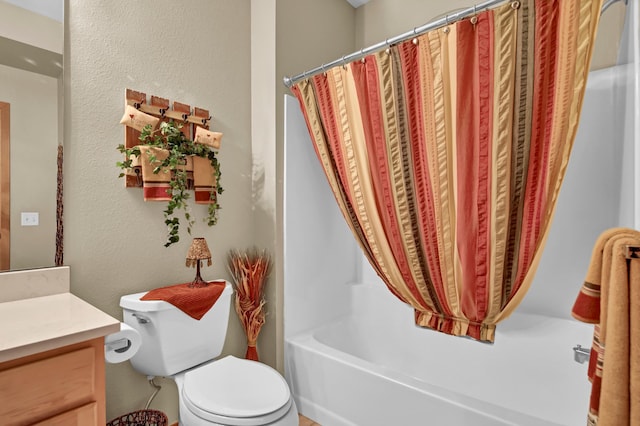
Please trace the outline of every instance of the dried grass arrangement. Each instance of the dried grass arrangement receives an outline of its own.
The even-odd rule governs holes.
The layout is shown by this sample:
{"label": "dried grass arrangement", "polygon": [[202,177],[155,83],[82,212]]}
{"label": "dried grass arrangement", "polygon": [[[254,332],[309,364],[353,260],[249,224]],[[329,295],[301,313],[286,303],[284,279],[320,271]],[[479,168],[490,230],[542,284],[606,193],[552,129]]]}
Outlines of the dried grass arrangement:
{"label": "dried grass arrangement", "polygon": [[235,301],[235,308],[247,336],[247,350],[244,358],[252,360],[259,361],[257,350],[257,341],[261,328],[265,322],[265,311],[264,286],[270,271],[271,263],[269,255],[264,250],[260,252],[255,248],[243,252],[231,250],[228,256],[228,266],[234,282],[236,294]]}

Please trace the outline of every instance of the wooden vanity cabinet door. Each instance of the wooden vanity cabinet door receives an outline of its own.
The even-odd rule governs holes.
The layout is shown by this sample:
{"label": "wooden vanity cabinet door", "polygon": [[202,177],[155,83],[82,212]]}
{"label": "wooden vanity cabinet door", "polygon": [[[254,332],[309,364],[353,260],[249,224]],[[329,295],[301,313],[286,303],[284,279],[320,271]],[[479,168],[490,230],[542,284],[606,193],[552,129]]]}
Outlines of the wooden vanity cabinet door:
{"label": "wooden vanity cabinet door", "polygon": [[74,425],[76,420],[78,425],[106,425],[105,412],[104,353],[103,338],[93,340],[48,351],[0,364],[0,426],[15,426],[39,424],[45,425]]}
{"label": "wooden vanity cabinet door", "polygon": [[33,426],[75,426],[98,425],[98,414],[97,403],[93,402],[83,406],[66,412],[57,416],[45,420],[32,425]]}

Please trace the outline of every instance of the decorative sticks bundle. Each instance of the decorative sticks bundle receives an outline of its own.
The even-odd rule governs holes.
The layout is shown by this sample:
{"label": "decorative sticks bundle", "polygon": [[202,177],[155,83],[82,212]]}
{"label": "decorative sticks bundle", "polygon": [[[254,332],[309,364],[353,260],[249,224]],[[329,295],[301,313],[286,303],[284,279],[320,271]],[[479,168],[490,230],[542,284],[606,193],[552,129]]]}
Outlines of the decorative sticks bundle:
{"label": "decorative sticks bundle", "polygon": [[271,261],[265,249],[261,252],[254,248],[243,253],[236,250],[230,250],[228,257],[228,266],[235,284],[236,295],[235,300],[235,308],[247,336],[247,351],[244,358],[252,360],[259,361],[257,350],[257,341],[261,328],[265,321],[265,313],[264,306],[266,302],[264,298],[264,285],[270,271]]}

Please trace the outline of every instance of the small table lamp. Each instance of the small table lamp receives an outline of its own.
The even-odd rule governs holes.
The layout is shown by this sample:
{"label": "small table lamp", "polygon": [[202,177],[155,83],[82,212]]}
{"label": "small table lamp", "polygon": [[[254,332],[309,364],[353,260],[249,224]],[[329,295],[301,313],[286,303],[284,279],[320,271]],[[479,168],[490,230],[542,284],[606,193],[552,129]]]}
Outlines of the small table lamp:
{"label": "small table lamp", "polygon": [[201,238],[194,238],[187,254],[186,261],[186,266],[191,267],[196,266],[197,270],[195,279],[188,286],[198,288],[207,286],[209,283],[203,280],[200,274],[200,262],[205,259],[209,262],[207,266],[212,266],[211,254],[206,241],[205,238],[199,237]]}

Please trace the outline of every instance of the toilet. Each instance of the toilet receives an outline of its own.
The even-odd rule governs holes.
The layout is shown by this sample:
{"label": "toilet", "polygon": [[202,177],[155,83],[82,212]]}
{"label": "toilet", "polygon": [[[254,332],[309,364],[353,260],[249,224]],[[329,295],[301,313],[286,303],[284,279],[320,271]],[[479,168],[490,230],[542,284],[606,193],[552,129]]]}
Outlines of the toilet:
{"label": "toilet", "polygon": [[218,359],[226,336],[233,287],[226,281],[224,289],[215,305],[198,321],[166,301],[140,300],[145,292],[122,296],[120,302],[123,312],[124,322],[140,332],[142,342],[139,350],[130,360],[135,370],[148,376],[160,376],[172,378],[176,382],[179,395],[180,426],[297,426],[299,422],[297,410],[287,383],[277,371],[262,363],[229,356]]}

